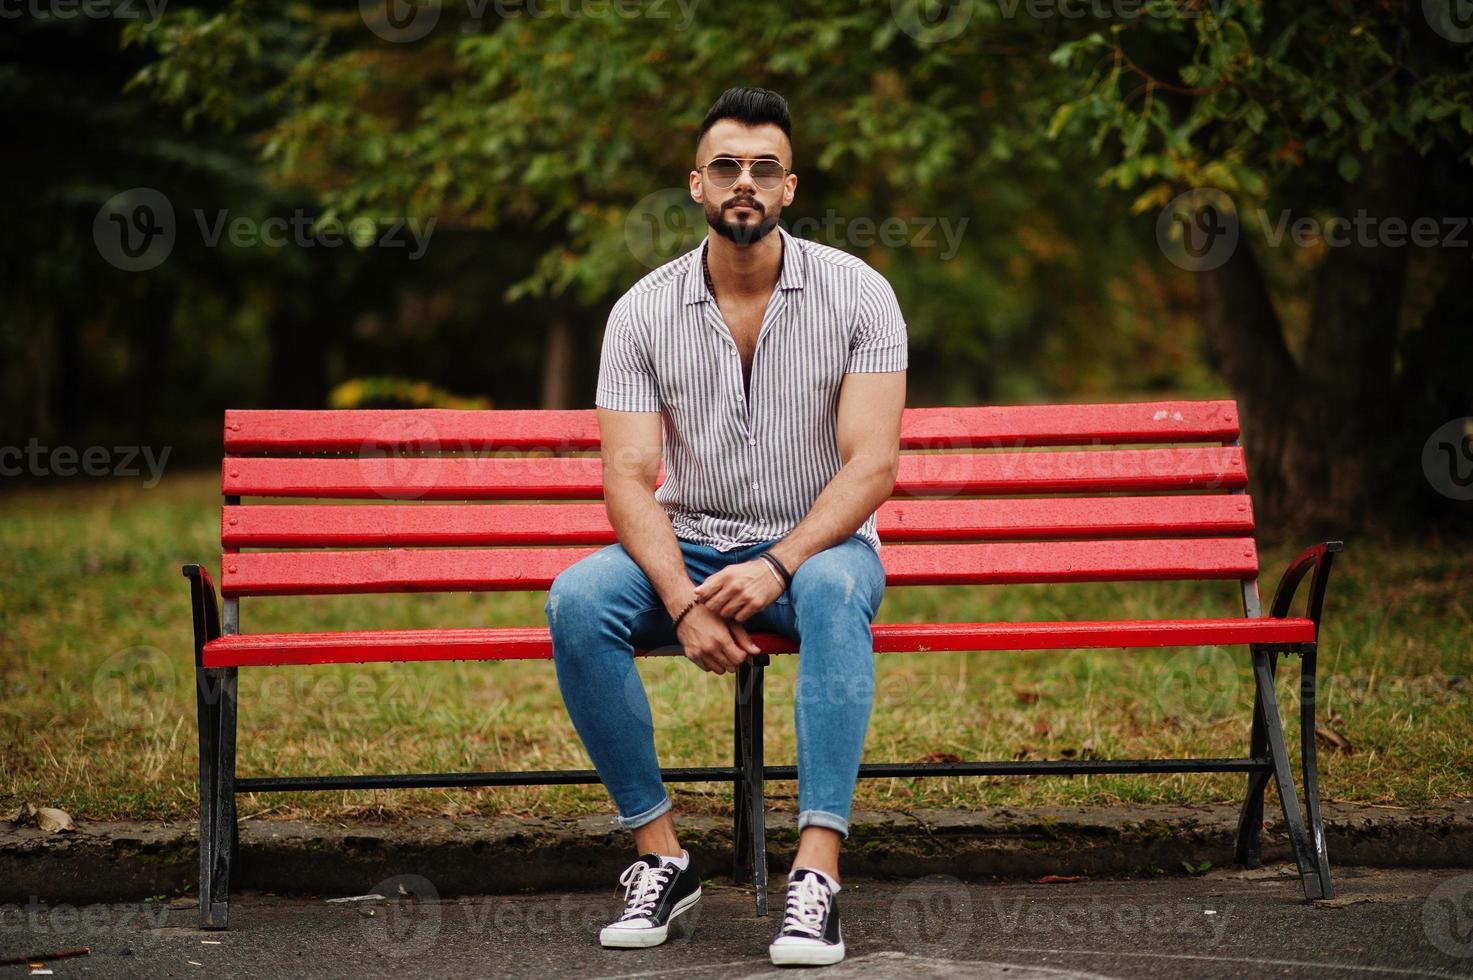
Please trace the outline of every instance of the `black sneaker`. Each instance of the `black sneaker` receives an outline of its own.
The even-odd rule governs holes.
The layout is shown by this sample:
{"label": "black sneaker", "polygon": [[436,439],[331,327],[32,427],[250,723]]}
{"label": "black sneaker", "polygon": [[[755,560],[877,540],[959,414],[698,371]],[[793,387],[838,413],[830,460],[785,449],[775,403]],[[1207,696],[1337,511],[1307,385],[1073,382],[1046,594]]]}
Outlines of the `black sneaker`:
{"label": "black sneaker", "polygon": [[784,922],[779,933],[768,949],[774,965],[829,965],[841,961],[845,955],[836,896],[818,873],[810,869],[799,869],[790,876],[787,887]]}
{"label": "black sneaker", "polygon": [[687,851],[682,851],[689,863],[684,871],[673,865],[663,864],[656,853],[644,854],[621,875],[619,883],[625,886],[626,906],[621,916],[600,931],[601,946],[619,948],[642,948],[655,946],[665,942],[674,919],[694,906],[701,896],[700,881]]}

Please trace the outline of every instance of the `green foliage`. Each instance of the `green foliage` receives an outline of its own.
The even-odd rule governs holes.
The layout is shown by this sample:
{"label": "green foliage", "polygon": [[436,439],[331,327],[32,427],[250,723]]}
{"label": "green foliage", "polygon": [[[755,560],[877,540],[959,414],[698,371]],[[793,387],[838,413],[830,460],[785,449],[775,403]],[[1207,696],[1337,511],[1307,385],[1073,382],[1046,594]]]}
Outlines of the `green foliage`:
{"label": "green foliage", "polygon": [[[500,296],[508,304],[571,304],[601,321],[598,310],[650,269],[631,247],[628,230],[643,209],[684,195],[699,121],[714,98],[727,86],[758,84],[781,90],[794,110],[798,197],[784,221],[900,218],[918,229],[945,220],[960,230],[954,255],[933,248],[873,246],[843,232],[813,236],[866,258],[894,282],[911,327],[913,366],[936,385],[917,397],[939,403],[993,398],[1025,401],[1065,391],[1079,395],[1122,390],[1219,392],[1172,307],[1180,301],[1135,267],[1156,255],[1147,224],[1127,221],[1123,202],[1097,186],[1087,146],[1049,138],[1046,122],[1075,83],[1047,61],[1061,28],[978,4],[969,27],[953,38],[918,39],[886,3],[837,14],[829,4],[761,2],[697,7],[687,24],[588,11],[575,16],[471,18],[459,5],[443,5],[436,28],[415,44],[386,43],[357,18],[300,5],[237,3],[220,12],[191,11],[129,40],[152,46],[156,58],[135,82],[191,116],[249,130],[272,183],[303,188],[333,217],[434,216],[440,227],[519,242],[528,258]],[[1142,340],[1171,363],[1141,375]]]}
{"label": "green foliage", "polygon": [[1158,207],[1181,187],[1212,187],[1256,199],[1289,188],[1303,207],[1334,196],[1339,185],[1355,181],[1370,159],[1412,151],[1422,155],[1449,151],[1464,165],[1473,157],[1473,48],[1438,36],[1424,16],[1422,3],[1272,5],[1248,0],[1227,4],[1181,3],[1177,10],[1201,16],[1151,16],[1118,23],[1060,45],[1050,57],[1055,66],[1080,78],[1078,93],[1057,107],[1049,135],[1062,140],[1087,140],[1096,153],[1113,147],[1119,158],[1100,179],[1123,190],[1136,190],[1135,211]]}

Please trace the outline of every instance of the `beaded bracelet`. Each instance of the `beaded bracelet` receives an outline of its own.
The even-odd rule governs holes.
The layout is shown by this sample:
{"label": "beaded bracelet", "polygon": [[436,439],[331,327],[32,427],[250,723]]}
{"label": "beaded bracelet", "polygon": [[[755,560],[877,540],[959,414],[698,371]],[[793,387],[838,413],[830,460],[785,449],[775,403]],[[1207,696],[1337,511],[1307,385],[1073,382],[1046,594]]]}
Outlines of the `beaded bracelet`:
{"label": "beaded bracelet", "polygon": [[699,600],[693,598],[689,604],[685,608],[673,621],[672,628],[678,627],[680,622]]}

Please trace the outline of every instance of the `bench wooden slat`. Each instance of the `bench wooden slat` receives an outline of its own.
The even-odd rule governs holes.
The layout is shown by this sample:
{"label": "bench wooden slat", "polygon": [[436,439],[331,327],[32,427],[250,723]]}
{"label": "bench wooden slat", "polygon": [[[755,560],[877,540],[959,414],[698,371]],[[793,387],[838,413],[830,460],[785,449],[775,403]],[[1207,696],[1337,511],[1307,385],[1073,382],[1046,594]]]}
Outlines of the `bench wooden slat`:
{"label": "bench wooden slat", "polygon": [[[222,510],[221,539],[226,548],[389,547],[403,546],[607,544],[616,540],[603,503],[498,504],[352,505],[333,504],[227,505]],[[890,500],[878,509],[877,526],[882,542],[1022,538],[1090,538],[1172,536],[1221,536],[1252,533],[1254,523],[1250,499],[1245,493],[1137,497],[922,500]]]}
{"label": "bench wooden slat", "polygon": [[[1240,579],[1257,577],[1257,552],[1252,538],[1203,538],[883,545],[879,553],[890,585],[986,584],[1189,579]],[[597,550],[593,548],[504,548],[496,549],[400,549],[341,551],[250,552],[224,555],[220,591],[229,596],[355,594],[442,591],[527,591],[547,589],[560,571]]]}
{"label": "bench wooden slat", "polygon": [[[602,497],[602,461],[591,457],[368,457],[355,459],[227,457],[222,463],[222,493],[239,496],[379,499],[597,499]],[[1229,446],[1156,449],[909,454],[901,456],[895,492],[899,496],[954,496],[962,494],[1099,493],[1238,489],[1247,484],[1243,449]]]}
{"label": "bench wooden slat", "polygon": [[[225,415],[224,443],[227,454],[362,452],[411,445],[428,450],[474,451],[504,449],[598,449],[599,435],[595,410],[417,410],[228,410]],[[1165,401],[1068,405],[949,407],[910,408],[903,411],[901,448],[988,446],[1031,446],[1190,442],[1230,442],[1240,435],[1236,404],[1229,400],[1212,401]]]}
{"label": "bench wooden slat", "polygon": [[[871,627],[876,652],[1055,650],[1313,642],[1314,622],[1308,618],[1260,619],[1184,619],[1180,620],[908,624],[876,624]],[[546,627],[506,627],[339,632],[335,633],[230,635],[211,641],[204,648],[205,667],[224,667],[405,661],[550,659],[550,633]],[[764,654],[798,653],[798,643],[781,634],[756,632],[751,635]],[[673,656],[682,654],[672,646],[636,651],[639,656]]]}

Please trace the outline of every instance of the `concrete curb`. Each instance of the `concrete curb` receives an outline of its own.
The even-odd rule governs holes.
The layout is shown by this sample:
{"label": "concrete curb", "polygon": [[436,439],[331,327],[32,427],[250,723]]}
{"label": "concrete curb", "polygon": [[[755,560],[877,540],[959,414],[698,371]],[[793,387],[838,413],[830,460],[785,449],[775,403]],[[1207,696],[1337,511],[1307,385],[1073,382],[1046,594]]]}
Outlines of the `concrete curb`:
{"label": "concrete curb", "polygon": [[[602,817],[418,818],[383,825],[244,820],[232,889],[297,894],[362,894],[393,875],[414,874],[429,878],[441,895],[496,894],[541,890],[579,890],[607,886],[632,857],[629,836]],[[1238,808],[1226,805],[1205,805],[854,812],[843,858],[844,872],[866,877],[907,878],[944,873],[966,880],[1033,879],[1045,874],[1140,875],[1183,872],[1183,861],[1231,867]],[[181,823],[78,822],[76,832],[51,834],[0,824],[0,902],[24,903],[33,899],[79,903],[134,900],[193,892],[197,879],[197,825]],[[1444,802],[1415,810],[1377,805],[1326,803],[1326,838],[1332,865],[1379,867],[1473,867],[1473,804],[1473,800]],[[681,816],[678,832],[705,875],[730,875],[732,855],[730,819],[725,817]],[[786,871],[796,842],[794,814],[768,814],[769,867],[778,879]],[[1265,862],[1291,861],[1280,814],[1270,813],[1264,841]]]}

